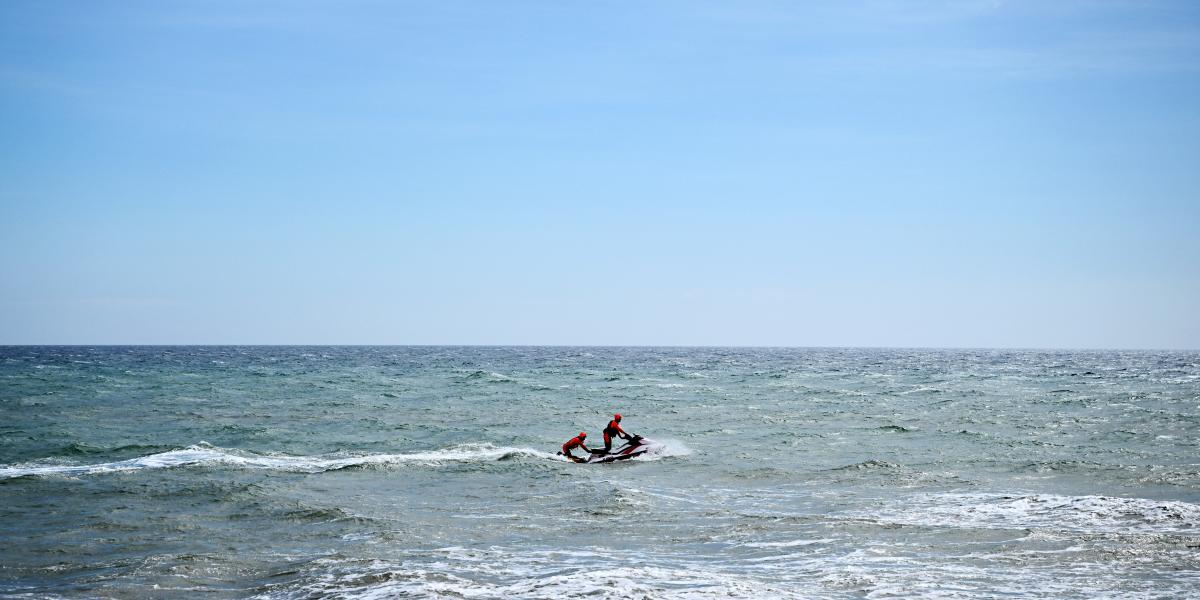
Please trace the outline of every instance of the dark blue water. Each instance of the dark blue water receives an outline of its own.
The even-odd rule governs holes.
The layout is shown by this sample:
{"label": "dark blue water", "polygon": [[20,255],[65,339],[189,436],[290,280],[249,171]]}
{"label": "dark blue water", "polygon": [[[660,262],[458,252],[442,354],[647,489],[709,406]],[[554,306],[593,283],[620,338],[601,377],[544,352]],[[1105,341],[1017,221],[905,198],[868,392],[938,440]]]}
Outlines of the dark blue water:
{"label": "dark blue water", "polygon": [[[1178,598],[1200,593],[1200,354],[1193,352],[1062,352],[965,350],[375,347],[0,347],[0,595],[48,597],[382,598],[386,597],[833,598],[935,597]],[[654,453],[627,463],[576,466],[554,455],[559,445],[582,429],[595,439],[612,413],[620,411],[627,429],[660,443]]]}

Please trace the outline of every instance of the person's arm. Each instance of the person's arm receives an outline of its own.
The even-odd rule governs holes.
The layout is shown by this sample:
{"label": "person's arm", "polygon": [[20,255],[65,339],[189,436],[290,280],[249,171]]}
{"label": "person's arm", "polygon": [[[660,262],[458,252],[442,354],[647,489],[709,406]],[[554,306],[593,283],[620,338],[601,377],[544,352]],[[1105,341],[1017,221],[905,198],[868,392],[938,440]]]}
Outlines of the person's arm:
{"label": "person's arm", "polygon": [[616,426],[621,437],[627,440],[628,440],[632,439],[632,436],[626,432],[621,428],[619,424]]}

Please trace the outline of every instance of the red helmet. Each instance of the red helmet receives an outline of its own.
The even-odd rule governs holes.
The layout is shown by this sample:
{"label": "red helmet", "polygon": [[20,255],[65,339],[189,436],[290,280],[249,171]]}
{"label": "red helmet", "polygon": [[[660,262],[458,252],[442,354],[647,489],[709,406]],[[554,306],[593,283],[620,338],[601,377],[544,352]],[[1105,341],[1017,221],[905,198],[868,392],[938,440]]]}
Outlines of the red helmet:
{"label": "red helmet", "polygon": [[583,439],[587,437],[587,436],[586,432],[583,432],[581,431],[578,436],[581,439]]}
{"label": "red helmet", "polygon": [[616,413],[615,415],[614,413],[614,420],[619,421],[617,422],[621,421],[622,418],[620,413]]}

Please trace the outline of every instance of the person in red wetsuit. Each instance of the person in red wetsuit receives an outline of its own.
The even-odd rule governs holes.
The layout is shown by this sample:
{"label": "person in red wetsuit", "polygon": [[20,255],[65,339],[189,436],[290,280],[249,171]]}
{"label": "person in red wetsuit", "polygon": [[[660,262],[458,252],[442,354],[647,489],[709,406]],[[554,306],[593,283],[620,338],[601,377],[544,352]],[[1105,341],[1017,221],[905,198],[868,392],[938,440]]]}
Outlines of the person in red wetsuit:
{"label": "person in red wetsuit", "polygon": [[580,432],[577,436],[563,444],[561,453],[574,462],[583,462],[585,459],[572,455],[571,450],[577,447],[590,454],[591,450],[583,443],[587,436],[586,432]]}
{"label": "person in red wetsuit", "polygon": [[604,448],[606,453],[611,451],[613,437],[620,437],[626,440],[631,440],[632,436],[623,431],[619,425],[623,417],[618,412],[603,430]]}

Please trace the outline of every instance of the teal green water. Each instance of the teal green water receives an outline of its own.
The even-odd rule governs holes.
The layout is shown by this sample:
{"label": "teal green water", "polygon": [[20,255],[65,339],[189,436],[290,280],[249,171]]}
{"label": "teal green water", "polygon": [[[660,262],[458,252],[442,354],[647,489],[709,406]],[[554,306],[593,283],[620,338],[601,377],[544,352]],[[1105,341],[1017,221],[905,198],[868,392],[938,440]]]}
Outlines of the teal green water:
{"label": "teal green water", "polygon": [[[812,598],[962,597],[1179,598],[1200,593],[1200,353],[803,349],[368,347],[4,347],[0,349],[0,595],[44,597],[385,598],[391,597]],[[612,465],[574,465],[553,454],[561,443],[582,429],[595,439],[613,411],[622,412],[626,428],[662,444],[651,456]]]}

